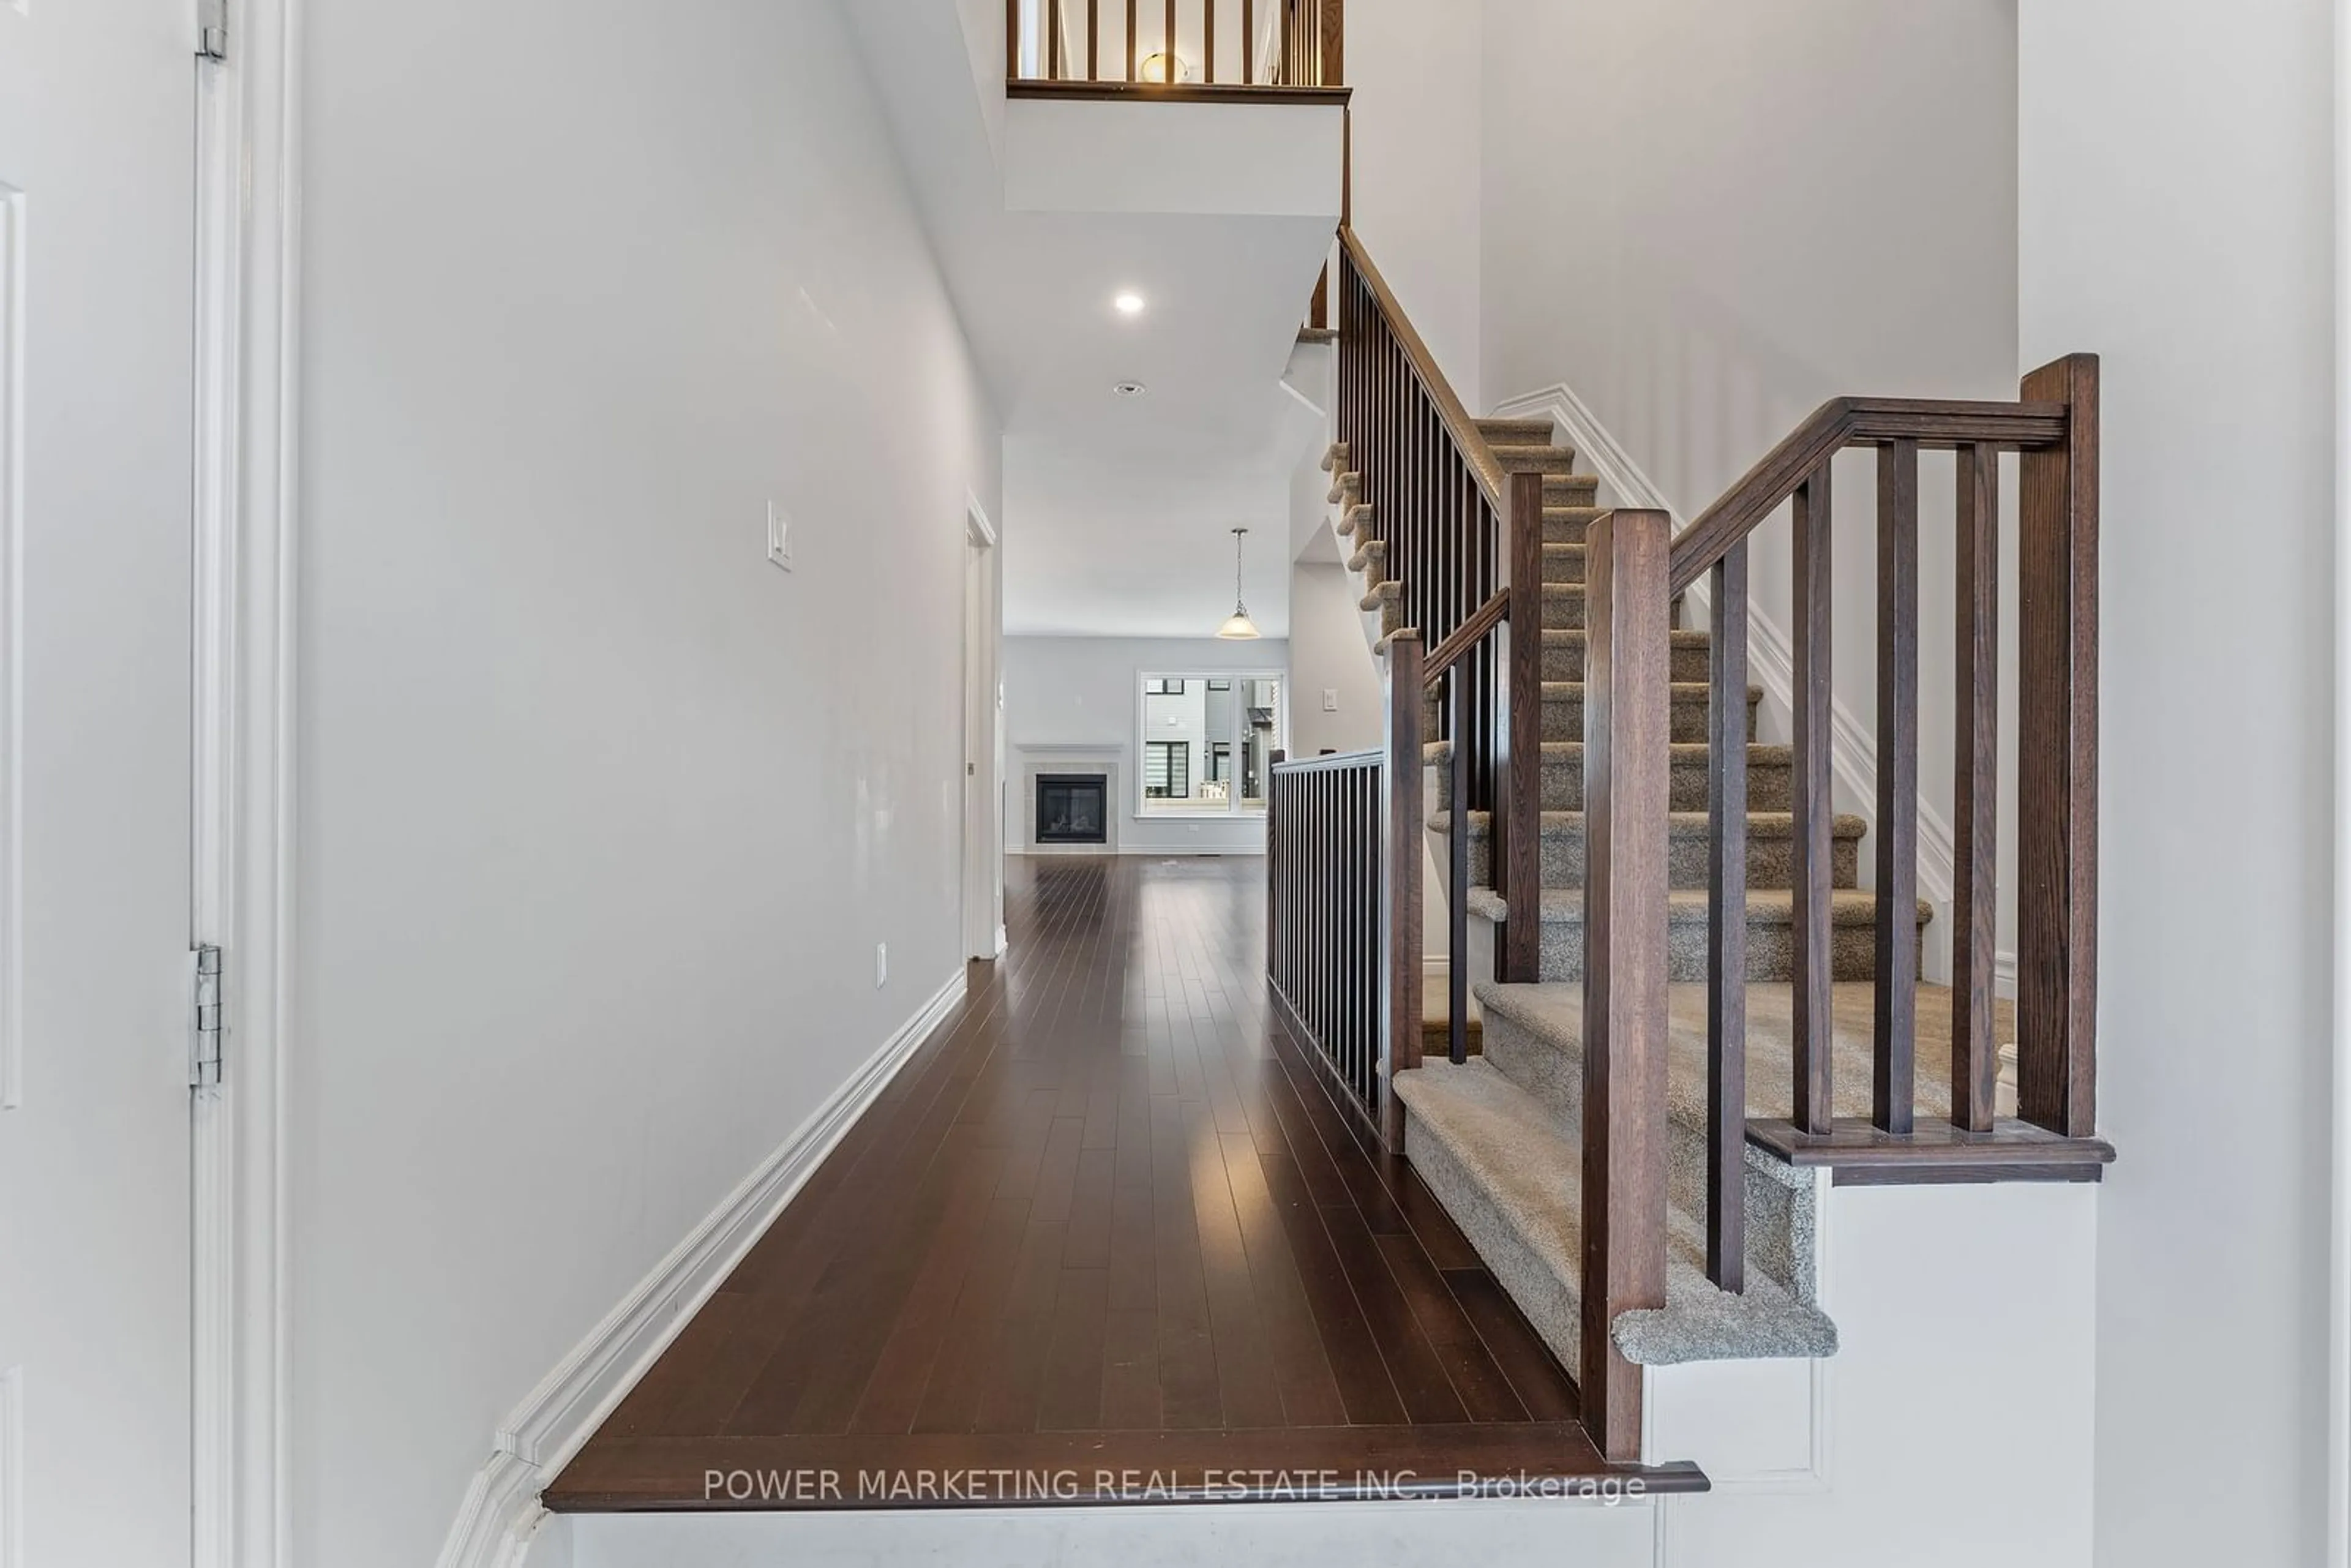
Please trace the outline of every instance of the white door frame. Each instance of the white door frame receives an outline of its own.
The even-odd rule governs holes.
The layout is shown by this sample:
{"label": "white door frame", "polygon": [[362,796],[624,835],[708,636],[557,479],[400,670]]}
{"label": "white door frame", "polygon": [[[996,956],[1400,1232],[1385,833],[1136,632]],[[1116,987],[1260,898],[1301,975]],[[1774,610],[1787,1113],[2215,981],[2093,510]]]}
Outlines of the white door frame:
{"label": "white door frame", "polygon": [[226,59],[198,64],[195,346],[195,659],[193,768],[194,939],[222,947],[226,1021],[221,1085],[195,1096],[192,1159],[193,1563],[199,1568],[279,1568],[291,1561],[287,1516],[286,1309],[282,1179],[286,1130],[283,1069],[292,1019],[295,604],[298,480],[299,51],[302,0],[226,0]]}
{"label": "white door frame", "polygon": [[962,659],[966,779],[963,841],[962,940],[966,957],[994,959],[1006,949],[1002,905],[1004,751],[1000,674],[1000,576],[997,533],[977,496],[967,497],[964,560],[964,632]]}

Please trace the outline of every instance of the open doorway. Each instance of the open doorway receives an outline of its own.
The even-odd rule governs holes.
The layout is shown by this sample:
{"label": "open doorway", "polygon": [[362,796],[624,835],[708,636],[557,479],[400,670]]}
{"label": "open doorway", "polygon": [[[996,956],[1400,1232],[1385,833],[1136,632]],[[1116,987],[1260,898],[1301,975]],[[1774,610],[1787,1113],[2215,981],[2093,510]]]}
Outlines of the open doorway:
{"label": "open doorway", "polygon": [[963,912],[964,951],[968,957],[993,959],[1004,951],[1003,896],[1004,748],[1000,677],[997,534],[977,500],[973,497],[967,507],[964,579],[964,656],[965,764]]}

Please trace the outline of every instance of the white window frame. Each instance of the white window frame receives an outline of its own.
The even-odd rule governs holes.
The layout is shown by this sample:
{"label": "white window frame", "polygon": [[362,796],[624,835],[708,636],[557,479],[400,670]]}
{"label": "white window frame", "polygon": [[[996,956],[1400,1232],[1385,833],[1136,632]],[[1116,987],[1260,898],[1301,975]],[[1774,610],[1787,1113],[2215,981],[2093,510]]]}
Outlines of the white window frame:
{"label": "white window frame", "polygon": [[[1229,796],[1222,807],[1196,805],[1186,808],[1154,807],[1144,794],[1149,731],[1146,685],[1155,681],[1214,682],[1229,683],[1237,697],[1242,682],[1274,681],[1280,686],[1273,749],[1287,751],[1291,704],[1290,677],[1286,668],[1209,670],[1163,668],[1137,668],[1131,685],[1134,707],[1135,740],[1134,779],[1128,810],[1134,821],[1262,821],[1265,808],[1244,809],[1238,786],[1244,743],[1238,702],[1233,704],[1233,733],[1226,737],[1233,747]],[[1204,758],[1192,769],[1195,781],[1207,779]]]}

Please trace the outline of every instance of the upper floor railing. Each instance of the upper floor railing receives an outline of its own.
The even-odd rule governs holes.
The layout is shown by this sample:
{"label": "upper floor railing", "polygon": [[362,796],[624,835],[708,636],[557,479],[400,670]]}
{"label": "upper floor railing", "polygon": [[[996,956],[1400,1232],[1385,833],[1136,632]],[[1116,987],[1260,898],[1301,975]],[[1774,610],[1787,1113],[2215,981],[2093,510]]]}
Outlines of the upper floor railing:
{"label": "upper floor railing", "polygon": [[1107,95],[1271,97],[1287,91],[1336,88],[1344,84],[1343,0],[1007,0],[1008,75],[1016,89],[1048,91],[1061,87]]}

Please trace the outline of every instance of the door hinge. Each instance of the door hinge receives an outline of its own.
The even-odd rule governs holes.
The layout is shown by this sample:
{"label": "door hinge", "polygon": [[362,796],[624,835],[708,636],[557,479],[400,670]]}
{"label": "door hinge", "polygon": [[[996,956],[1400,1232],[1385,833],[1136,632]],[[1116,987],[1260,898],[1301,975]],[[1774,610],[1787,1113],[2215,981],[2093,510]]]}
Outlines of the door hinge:
{"label": "door hinge", "polygon": [[204,945],[193,950],[191,1027],[190,1083],[198,1088],[216,1086],[221,1082],[224,1023],[222,949],[214,945]]}
{"label": "door hinge", "polygon": [[198,58],[214,61],[225,61],[227,47],[227,0],[198,0],[199,39],[196,54]]}

